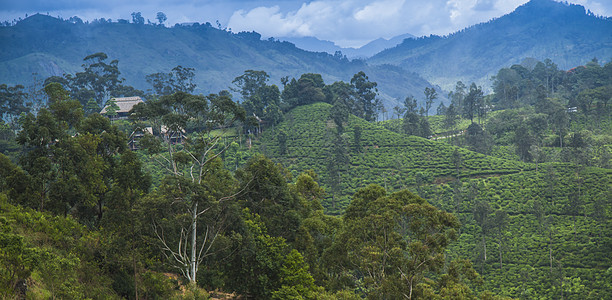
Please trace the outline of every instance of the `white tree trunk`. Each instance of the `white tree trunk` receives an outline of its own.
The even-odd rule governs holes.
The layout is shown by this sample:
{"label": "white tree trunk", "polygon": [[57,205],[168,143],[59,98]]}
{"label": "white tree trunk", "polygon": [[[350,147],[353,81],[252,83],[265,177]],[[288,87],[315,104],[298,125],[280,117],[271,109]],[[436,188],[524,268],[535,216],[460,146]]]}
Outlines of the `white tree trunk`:
{"label": "white tree trunk", "polygon": [[196,255],[197,243],[197,216],[198,218],[197,209],[198,205],[195,201],[193,205],[192,218],[192,225],[191,248],[190,265],[190,269],[188,273],[190,278],[190,283],[196,285],[197,261]]}
{"label": "white tree trunk", "polygon": [[486,253],[486,242],[484,234],[483,233],[482,241],[484,249],[484,260],[485,262],[487,258]]}

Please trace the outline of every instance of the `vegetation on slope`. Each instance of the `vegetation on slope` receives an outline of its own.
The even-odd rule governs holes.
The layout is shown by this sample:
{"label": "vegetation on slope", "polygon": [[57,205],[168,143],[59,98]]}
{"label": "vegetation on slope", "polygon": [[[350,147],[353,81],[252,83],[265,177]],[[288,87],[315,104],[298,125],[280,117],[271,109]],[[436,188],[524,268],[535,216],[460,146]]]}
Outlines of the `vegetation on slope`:
{"label": "vegetation on slope", "polygon": [[[499,72],[520,71],[520,80],[512,81],[511,77],[499,76],[494,87],[498,93],[482,100],[505,109],[494,111],[472,121],[459,118],[450,127],[447,123],[448,115],[429,117],[434,133],[442,131],[466,131],[462,135],[437,142],[405,135],[406,120],[390,120],[377,125],[350,116],[341,133],[347,160],[341,178],[342,190],[370,182],[376,182],[390,189],[407,187],[443,210],[456,213],[463,224],[458,242],[452,245],[447,253],[451,257],[471,258],[484,280],[482,288],[509,297],[581,298],[596,299],[610,297],[610,259],[607,254],[610,250],[610,204],[612,192],[612,173],[610,169],[609,90],[611,63],[601,66],[595,61],[568,72],[559,71],[548,60],[547,71],[540,73],[546,63],[538,63],[531,70],[517,65]],[[328,182],[327,191],[332,193],[324,203],[330,212],[334,212],[333,187],[327,162],[335,156],[338,125],[334,121],[334,106],[320,103],[294,109],[284,121],[261,136],[261,151],[295,170],[314,168]],[[448,144],[459,145],[509,159],[497,159],[490,156],[480,156],[461,148],[454,148]],[[288,132],[283,152],[277,145],[279,131]],[[466,115],[466,107],[460,106],[465,96],[451,98],[461,114]],[[470,131],[476,124],[481,139],[472,139]],[[504,98],[504,88],[518,93]]]}
{"label": "vegetation on slope", "polygon": [[[523,169],[530,169],[535,167],[518,162],[492,158],[460,148],[414,136],[405,136],[388,130],[379,125],[368,122],[350,115],[345,135],[345,148],[347,149],[348,163],[342,167],[341,194],[337,195],[339,201],[332,200],[330,194],[323,203],[330,213],[341,213],[348,203],[349,196],[359,189],[373,183],[383,186],[391,191],[395,191],[415,186],[450,180],[458,176],[463,177],[484,176],[515,173]],[[261,152],[281,163],[289,169],[297,173],[313,168],[329,186],[328,166],[332,157],[332,137],[336,127],[330,117],[331,104],[318,103],[307,106],[298,107],[287,114],[284,121],[276,126],[273,130],[265,131],[258,146]],[[281,156],[276,135],[281,131],[289,133],[286,143],[286,153]],[[361,130],[361,141],[355,141],[355,130],[358,126]],[[459,161],[452,161],[455,151],[461,157]]]}
{"label": "vegetation on slope", "polygon": [[[3,114],[3,148],[12,158],[0,154],[0,220],[1,264],[16,273],[0,272],[0,279],[9,286],[2,295],[85,297],[93,290],[101,297],[189,297],[199,286],[261,299],[391,297],[463,298],[488,297],[490,290],[503,296],[534,298],[610,298],[610,201],[612,178],[609,166],[612,63],[601,66],[596,60],[565,73],[549,61],[500,69],[494,85],[495,95],[484,96],[481,86],[457,84],[449,108],[439,107],[440,116],[428,117],[423,107],[418,115],[416,99],[407,96],[404,119],[384,124],[375,123],[380,101],[376,97],[376,85],[361,71],[348,82],[325,84],[320,74],[306,73],[295,79],[284,78],[282,92],[263,71],[247,70],[233,81],[243,100],[238,105],[226,91],[204,96],[191,95],[195,88],[189,68],[175,68],[179,81],[167,80],[176,74],[155,74],[156,95],[131,111],[132,121],[109,121],[93,109],[104,97],[89,101],[80,95],[114,93],[115,75],[108,86],[79,86],[54,77],[45,88],[48,102],[24,103],[23,87],[0,85]],[[457,137],[435,141],[413,135],[430,137],[432,130],[461,131]],[[152,127],[136,144],[136,153],[127,149],[127,134]],[[81,75],[95,79],[105,76],[91,71],[93,61]],[[54,252],[58,258],[42,265],[34,262]],[[69,268],[65,277],[56,280],[55,271]],[[191,288],[184,292],[176,292],[181,283]],[[69,244],[55,243],[65,234]],[[113,74],[118,75],[117,63],[111,62]],[[89,58],[105,57],[101,52]]]}
{"label": "vegetation on slope", "polygon": [[[516,297],[538,297],[555,298],[559,297],[597,299],[610,297],[612,290],[609,284],[611,259],[608,254],[612,241],[608,233],[612,228],[609,209],[612,181],[611,169],[588,168],[565,164],[546,164],[539,169],[501,176],[463,180],[437,185],[431,185],[421,189],[421,195],[431,200],[437,206],[457,214],[463,225],[459,242],[451,247],[452,256],[466,257],[472,260],[485,281],[484,287],[501,295]],[[477,212],[485,206],[485,220],[479,219]],[[483,234],[485,237],[487,259],[484,258]]]}

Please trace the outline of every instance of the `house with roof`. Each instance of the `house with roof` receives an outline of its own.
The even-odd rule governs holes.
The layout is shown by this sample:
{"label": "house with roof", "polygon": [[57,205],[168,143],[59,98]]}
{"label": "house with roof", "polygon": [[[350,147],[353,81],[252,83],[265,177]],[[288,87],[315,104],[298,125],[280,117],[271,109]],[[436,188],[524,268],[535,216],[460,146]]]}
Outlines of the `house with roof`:
{"label": "house with roof", "polygon": [[[100,112],[101,115],[108,117],[113,120],[123,119],[127,119],[129,116],[129,111],[136,105],[144,101],[138,96],[134,97],[111,98],[109,101],[108,100],[105,106]],[[114,114],[113,112],[112,103],[117,104],[114,108]]]}
{"label": "house with roof", "polygon": [[128,146],[132,151],[141,149],[139,142],[140,140],[141,139],[147,134],[153,135],[153,131],[152,127],[148,126],[147,127],[141,128],[137,128],[132,132],[128,138]]}

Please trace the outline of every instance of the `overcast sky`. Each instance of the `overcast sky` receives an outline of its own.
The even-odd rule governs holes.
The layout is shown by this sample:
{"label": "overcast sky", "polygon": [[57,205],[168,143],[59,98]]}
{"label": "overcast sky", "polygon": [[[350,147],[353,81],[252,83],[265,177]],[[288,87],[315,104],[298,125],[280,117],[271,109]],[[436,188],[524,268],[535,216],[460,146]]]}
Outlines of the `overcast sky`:
{"label": "overcast sky", "polygon": [[[96,18],[126,19],[131,20],[131,12],[141,12],[144,18],[154,23],[157,12],[164,12],[167,16],[166,25],[187,22],[214,23],[218,20],[223,27],[231,28],[233,32],[256,30],[265,37],[280,37],[313,36],[323,40],[330,40],[343,47],[358,47],[378,37],[388,38],[407,33],[419,36],[432,34],[445,35],[461,29],[508,13],[529,0],[329,0],[309,1],[275,0],[256,1],[252,0],[0,0],[0,20],[11,20],[37,13],[48,14],[65,18],[77,16],[85,20],[92,20]],[[569,2],[583,5],[597,15],[612,16],[612,0],[569,0]]]}

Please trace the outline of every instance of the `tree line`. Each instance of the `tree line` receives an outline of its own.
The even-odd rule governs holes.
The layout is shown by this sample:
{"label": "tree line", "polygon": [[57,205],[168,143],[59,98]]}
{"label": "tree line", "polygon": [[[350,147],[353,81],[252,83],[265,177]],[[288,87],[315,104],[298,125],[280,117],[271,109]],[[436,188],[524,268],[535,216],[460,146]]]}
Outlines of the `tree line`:
{"label": "tree line", "polygon": [[[507,68],[503,68],[493,77],[492,94],[485,95],[482,87],[472,83],[468,86],[461,81],[457,82],[453,91],[448,93],[449,105],[441,103],[437,110],[437,116],[427,118],[426,108],[417,109],[417,100],[410,96],[405,99],[403,107],[394,107],[394,113],[404,118],[399,122],[386,122],[384,126],[397,132],[426,138],[436,134],[456,145],[485,154],[515,156],[522,161],[538,163],[550,161],[572,162],[590,166],[608,167],[611,155],[605,140],[596,137],[607,134],[610,111],[609,103],[612,96],[612,63],[601,65],[596,59],[567,71],[559,70],[551,60],[547,59],[542,62],[529,60]],[[426,88],[425,94],[426,104],[430,98]],[[432,120],[436,124],[432,130]]]}

